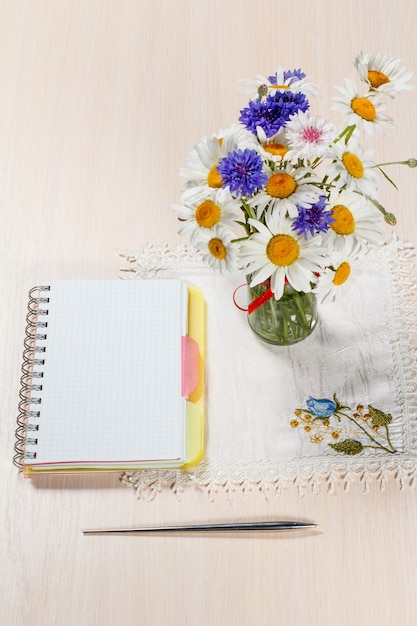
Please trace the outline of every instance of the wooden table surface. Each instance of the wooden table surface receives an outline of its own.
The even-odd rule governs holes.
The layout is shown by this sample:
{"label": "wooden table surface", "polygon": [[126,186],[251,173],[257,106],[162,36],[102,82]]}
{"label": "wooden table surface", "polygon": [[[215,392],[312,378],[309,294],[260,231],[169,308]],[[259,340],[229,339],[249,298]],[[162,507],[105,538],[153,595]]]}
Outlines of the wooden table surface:
{"label": "wooden table surface", "polygon": [[[322,115],[336,119],[330,108],[335,86],[354,73],[352,59],[361,49],[400,57],[406,67],[417,72],[416,5],[414,0],[349,0],[284,1],[273,0],[0,0],[0,277],[1,281],[0,544],[0,625],[6,626],[266,626],[279,624],[297,626],[414,626],[417,622],[417,492],[411,487],[401,490],[394,479],[381,491],[374,480],[367,495],[358,480],[347,494],[340,487],[332,494],[299,496],[290,484],[279,497],[253,490],[247,499],[237,490],[231,501],[220,491],[212,503],[204,492],[189,488],[179,502],[169,490],[161,492],[152,503],[136,499],[134,490],[121,484],[117,475],[23,479],[12,463],[28,289],[43,279],[116,278],[123,263],[118,251],[142,249],[148,242],[180,244],[172,203],[178,202],[182,183],[177,173],[191,147],[203,136],[233,124],[246,101],[238,92],[237,80],[275,72],[276,66],[301,67],[320,88],[323,97],[314,104]],[[205,537],[86,537],[80,532],[83,527],[241,520],[264,517],[313,519],[320,524],[320,532],[312,535]],[[374,140],[380,162],[417,157],[416,134],[417,90],[399,95],[390,107],[399,126]],[[417,242],[417,171],[395,165],[390,171],[400,190],[385,185],[381,199],[398,217],[395,233],[404,241]]]}

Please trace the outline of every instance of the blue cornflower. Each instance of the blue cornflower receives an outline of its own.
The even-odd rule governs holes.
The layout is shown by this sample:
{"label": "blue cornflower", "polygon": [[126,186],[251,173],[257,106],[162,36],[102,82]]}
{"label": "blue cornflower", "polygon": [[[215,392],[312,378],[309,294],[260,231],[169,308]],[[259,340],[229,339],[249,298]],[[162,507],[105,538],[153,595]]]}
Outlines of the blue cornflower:
{"label": "blue cornflower", "polygon": [[[285,70],[283,74],[284,80],[285,81],[286,81],[291,78],[293,78],[296,80],[301,80],[305,78],[306,78],[306,74],[299,67],[298,71],[297,69],[292,70]],[[277,83],[277,79],[276,75],[275,75],[268,77],[268,79],[272,85]],[[291,81],[287,84],[291,85]]]}
{"label": "blue cornflower", "polygon": [[250,196],[263,187],[267,180],[267,175],[263,170],[263,163],[261,158],[255,150],[247,148],[243,150],[239,149],[233,152],[229,152],[227,157],[221,159],[218,170],[224,183],[223,186],[228,187],[230,191],[235,197]]}
{"label": "blue cornflower", "polygon": [[247,129],[255,134],[258,126],[263,129],[267,137],[270,137],[277,133],[282,126],[288,121],[291,116],[299,111],[305,112],[309,107],[308,101],[305,95],[299,92],[295,93],[289,90],[268,96],[264,101],[255,100],[249,101],[249,105],[240,111],[241,115],[239,121],[246,126]]}
{"label": "blue cornflower", "polygon": [[306,240],[308,233],[313,236],[314,234],[327,231],[334,220],[332,215],[332,211],[326,211],[326,200],[325,196],[320,196],[319,200],[314,204],[309,207],[302,207],[298,206],[298,217],[293,221],[292,229],[299,235],[303,235]]}

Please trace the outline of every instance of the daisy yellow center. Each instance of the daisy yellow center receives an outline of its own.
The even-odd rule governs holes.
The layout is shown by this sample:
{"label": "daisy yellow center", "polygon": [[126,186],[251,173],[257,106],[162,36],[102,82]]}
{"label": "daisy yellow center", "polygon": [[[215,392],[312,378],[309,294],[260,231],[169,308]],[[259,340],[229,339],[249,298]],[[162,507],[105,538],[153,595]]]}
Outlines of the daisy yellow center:
{"label": "daisy yellow center", "polygon": [[369,70],[368,73],[368,79],[371,85],[374,89],[376,89],[381,86],[390,82],[390,78],[383,73],[375,70]]}
{"label": "daisy yellow center", "polygon": [[211,200],[205,200],[196,208],[195,217],[196,221],[200,227],[210,228],[213,226],[219,221],[221,212],[220,207]]}
{"label": "daisy yellow center", "polygon": [[219,238],[214,238],[209,241],[208,246],[209,251],[213,257],[219,260],[223,260],[226,256],[227,253],[226,248],[223,243]]}
{"label": "daisy yellow center", "polygon": [[274,85],[276,84],[268,86],[272,89],[284,89],[289,90],[290,88],[290,86],[286,85]]}
{"label": "daisy yellow center", "polygon": [[292,265],[297,259],[299,255],[299,246],[296,240],[289,235],[283,234],[279,234],[272,237],[268,243],[266,251],[269,260],[274,264],[278,266],[285,266]]}
{"label": "daisy yellow center", "polygon": [[343,262],[337,269],[334,276],[333,281],[334,285],[339,286],[346,282],[346,281],[349,277],[350,276],[351,268],[348,262]]}
{"label": "daisy yellow center", "polygon": [[354,154],[350,152],[343,153],[342,160],[343,164],[347,171],[352,177],[357,178],[361,178],[364,173],[364,167],[360,159]]}
{"label": "daisy yellow center", "polygon": [[265,151],[275,156],[279,156],[283,157],[287,153],[288,149],[286,146],[280,143],[276,143],[272,142],[273,143],[267,144],[263,147]]}
{"label": "daisy yellow center", "polygon": [[218,164],[215,164],[210,170],[207,177],[207,182],[209,187],[214,188],[219,188],[223,185],[223,181],[220,174],[218,170]]}
{"label": "daisy yellow center", "polygon": [[374,121],[376,117],[376,110],[374,104],[368,99],[364,97],[356,97],[351,102],[351,107],[354,112],[359,116],[366,121]]}
{"label": "daisy yellow center", "polygon": [[347,207],[343,205],[335,205],[332,210],[332,216],[334,220],[330,225],[330,226],[336,234],[343,235],[348,235],[353,233],[355,229],[355,220],[353,215]]}
{"label": "daisy yellow center", "polygon": [[290,175],[286,173],[278,173],[272,175],[269,179],[266,186],[266,191],[270,196],[282,199],[289,197],[295,190],[297,186],[295,179]]}
{"label": "daisy yellow center", "polygon": [[221,149],[223,142],[223,137],[218,137],[218,142]]}

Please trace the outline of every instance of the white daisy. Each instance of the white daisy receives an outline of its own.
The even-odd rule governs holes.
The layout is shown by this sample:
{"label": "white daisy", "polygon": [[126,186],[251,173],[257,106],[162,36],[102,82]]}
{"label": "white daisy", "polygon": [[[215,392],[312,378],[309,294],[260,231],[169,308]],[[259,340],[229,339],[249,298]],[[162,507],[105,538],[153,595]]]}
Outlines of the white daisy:
{"label": "white daisy", "polygon": [[338,134],[335,126],[327,120],[317,115],[315,116],[307,112],[300,111],[292,116],[285,126],[285,135],[287,139],[290,150],[286,156],[287,159],[304,159],[311,161],[328,155],[329,151],[329,146]]}
{"label": "white daisy", "polygon": [[237,217],[237,212],[240,208],[240,204],[237,200],[231,199],[227,192],[223,189],[215,190],[209,190],[204,197],[200,196],[196,197],[192,188],[184,191],[182,195],[182,204],[173,204],[172,207],[178,214],[178,219],[184,223],[179,232],[180,235],[193,234],[200,228],[210,229],[219,224],[228,225],[233,225]]}
{"label": "white daisy", "polygon": [[258,145],[256,149],[259,155],[267,162],[277,163],[287,158],[288,146],[288,142],[286,138],[284,128],[282,128],[274,135],[268,138],[262,127],[258,126],[257,131]]}
{"label": "white daisy", "polygon": [[338,252],[345,249],[346,243],[350,241],[354,245],[360,245],[364,247],[369,243],[379,245],[385,242],[386,237],[381,227],[382,221],[381,213],[365,198],[361,195],[353,192],[344,191],[340,192],[338,189],[332,191],[329,197],[327,209],[332,212],[332,216],[334,221],[330,223],[330,227],[324,236],[322,244],[329,248],[333,248]]}
{"label": "white daisy", "polygon": [[345,87],[334,87],[340,95],[333,98],[335,105],[331,108],[345,114],[348,124],[359,125],[364,131],[366,137],[372,136],[375,129],[391,128],[395,125],[392,119],[383,113],[388,107],[375,93],[371,92],[365,96],[361,96],[353,79],[345,79]]}
{"label": "white daisy", "polygon": [[[309,94],[316,97],[319,93],[317,86],[312,83],[307,82],[306,78],[300,78],[296,75],[289,75],[280,65],[273,76],[269,77],[258,75],[255,80],[241,79],[239,82],[243,83],[243,88],[240,92],[244,95],[248,95],[252,98],[258,98],[261,94],[264,95],[276,93],[278,91],[290,90],[295,93]],[[284,77],[287,73],[287,78]]]}
{"label": "white daisy", "polygon": [[366,53],[362,51],[358,54],[354,60],[354,64],[361,79],[370,86],[371,89],[381,94],[393,97],[397,93],[404,90],[410,90],[415,87],[407,84],[414,74],[410,71],[406,71],[404,67],[399,67],[401,60],[398,58],[386,56],[378,53]]}
{"label": "white daisy", "polygon": [[297,205],[302,206],[309,206],[317,201],[321,195],[319,187],[315,186],[318,180],[308,168],[301,167],[297,168],[293,167],[289,162],[285,162],[277,169],[265,168],[268,175],[268,180],[264,188],[248,200],[248,204],[256,210],[257,217],[260,218],[266,209],[268,214],[278,211],[282,216],[287,214],[293,218],[297,217],[298,213]]}
{"label": "white daisy", "polygon": [[213,135],[209,137],[204,137],[187,156],[184,167],[180,171],[180,175],[188,180],[186,187],[191,190],[196,199],[204,199],[208,192],[222,187],[223,183],[218,168],[220,160],[239,147],[253,145],[255,140],[252,133],[239,124],[234,124],[222,134]]}
{"label": "white daisy", "polygon": [[[219,130],[218,135],[220,143],[226,142],[225,149],[229,149],[227,153],[234,150],[234,146],[237,144],[239,148],[243,149],[248,148],[254,148],[257,144],[257,137],[241,123],[233,123],[229,128],[225,129]],[[226,144],[230,141],[229,145]]]}
{"label": "white daisy", "polygon": [[316,245],[313,238],[306,239],[301,235],[296,235],[292,229],[292,220],[282,215],[275,214],[266,216],[266,224],[256,220],[249,219],[249,223],[256,231],[246,240],[241,243],[240,258],[247,264],[246,271],[252,275],[250,286],[252,287],[270,279],[274,297],[278,300],[282,297],[286,281],[297,291],[304,292],[312,291],[311,284],[317,281],[316,273],[322,271],[324,266],[324,250]]}
{"label": "white daisy", "polygon": [[332,146],[331,153],[336,159],[328,166],[327,174],[330,176],[340,177],[337,184],[341,186],[345,185],[348,190],[358,191],[366,196],[376,197],[378,187],[377,184],[379,173],[375,166],[375,162],[371,158],[373,151],[371,150],[365,152],[354,136],[352,136],[346,145],[344,141],[339,141]]}
{"label": "white daisy", "polygon": [[203,258],[212,268],[221,272],[226,271],[232,271],[237,269],[237,258],[238,244],[232,242],[234,235],[222,226],[218,225],[212,229],[200,229],[196,232],[193,240],[193,244],[197,249],[201,250],[205,253]]}
{"label": "white daisy", "polygon": [[312,291],[318,295],[321,302],[333,302],[335,298],[346,293],[350,289],[361,266],[361,261],[364,255],[364,251],[362,247],[358,246],[357,242],[352,240],[345,241],[343,247],[339,248],[333,255],[331,263],[320,276],[317,285]]}

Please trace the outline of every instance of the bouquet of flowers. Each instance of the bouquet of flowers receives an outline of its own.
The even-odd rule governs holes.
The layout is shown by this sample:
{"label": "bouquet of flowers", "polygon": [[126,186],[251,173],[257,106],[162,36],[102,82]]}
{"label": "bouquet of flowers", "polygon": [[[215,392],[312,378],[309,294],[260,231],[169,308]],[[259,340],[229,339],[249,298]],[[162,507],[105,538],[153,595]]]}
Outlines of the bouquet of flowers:
{"label": "bouquet of flowers", "polygon": [[[317,88],[300,69],[284,70],[280,66],[272,76],[257,76],[255,80],[243,81],[243,92],[251,98],[240,114],[239,121],[226,130],[203,138],[188,156],[180,174],[186,181],[180,204],[172,205],[182,223],[180,234],[188,234],[193,247],[204,251],[209,264],[220,270],[245,269],[251,288],[261,287],[262,302],[270,298],[280,301],[289,291],[300,294],[315,293],[322,300],[332,301],[337,293],[345,291],[368,248],[385,242],[382,219],[395,225],[395,216],[381,205],[378,198],[380,180],[392,181],[384,169],[394,163],[375,163],[372,150],[364,149],[361,140],[371,138],[374,132],[395,126],[387,113],[387,101],[402,91],[412,89],[408,82],[413,74],[403,68],[399,59],[361,52],[353,61],[363,90],[349,77],[342,88],[338,86],[333,108],[345,117],[340,129],[325,118],[310,111],[310,99],[318,94]],[[414,168],[417,160],[411,158],[400,162]]]}

